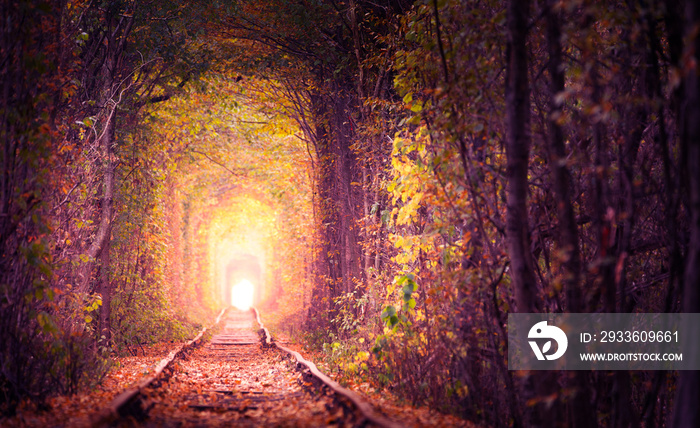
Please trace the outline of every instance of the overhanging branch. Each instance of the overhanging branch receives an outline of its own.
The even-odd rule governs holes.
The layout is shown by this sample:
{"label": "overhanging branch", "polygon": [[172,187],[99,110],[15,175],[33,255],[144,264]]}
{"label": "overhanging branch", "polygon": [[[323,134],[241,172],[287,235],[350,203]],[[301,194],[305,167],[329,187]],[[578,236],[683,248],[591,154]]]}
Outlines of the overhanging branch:
{"label": "overhanging branch", "polygon": [[224,164],[210,157],[210,156],[203,152],[193,149],[191,149],[191,152],[201,155],[211,162],[223,168],[234,176],[237,177],[243,177],[245,176],[241,174],[234,171],[229,168]]}

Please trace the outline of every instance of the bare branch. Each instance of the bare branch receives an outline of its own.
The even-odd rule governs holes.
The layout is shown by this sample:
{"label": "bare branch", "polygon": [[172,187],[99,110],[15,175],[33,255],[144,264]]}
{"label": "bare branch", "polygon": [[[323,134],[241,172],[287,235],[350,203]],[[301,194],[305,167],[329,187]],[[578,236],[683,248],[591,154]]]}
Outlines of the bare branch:
{"label": "bare branch", "polygon": [[245,177],[245,175],[237,173],[229,168],[224,164],[210,157],[210,156],[203,152],[194,149],[190,149],[191,151],[192,152],[201,155],[211,162],[223,168],[234,176],[237,177]]}

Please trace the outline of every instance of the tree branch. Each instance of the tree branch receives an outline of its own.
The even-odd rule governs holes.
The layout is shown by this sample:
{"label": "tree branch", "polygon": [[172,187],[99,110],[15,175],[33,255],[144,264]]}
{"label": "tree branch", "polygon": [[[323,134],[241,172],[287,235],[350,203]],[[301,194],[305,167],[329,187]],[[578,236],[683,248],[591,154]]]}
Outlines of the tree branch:
{"label": "tree branch", "polygon": [[69,199],[74,190],[82,183],[82,180],[80,180],[71,188],[63,200],[51,210],[55,211],[67,202]]}
{"label": "tree branch", "polygon": [[223,168],[234,176],[237,177],[243,177],[245,176],[234,171],[229,168],[224,164],[210,157],[210,156],[203,152],[194,149],[190,149],[191,151],[192,152],[201,155],[211,162]]}

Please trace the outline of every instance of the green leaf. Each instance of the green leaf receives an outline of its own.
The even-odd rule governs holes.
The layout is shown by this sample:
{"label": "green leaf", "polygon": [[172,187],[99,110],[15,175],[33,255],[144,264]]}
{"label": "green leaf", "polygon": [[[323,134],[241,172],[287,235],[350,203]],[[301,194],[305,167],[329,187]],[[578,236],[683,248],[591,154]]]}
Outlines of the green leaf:
{"label": "green leaf", "polygon": [[414,290],[414,288],[415,282],[410,281],[404,285],[403,289],[404,301],[408,301],[411,297]]}
{"label": "green leaf", "polygon": [[387,322],[387,319],[391,317],[396,315],[396,309],[392,306],[388,306],[382,311],[381,315],[381,319],[385,322]]}
{"label": "green leaf", "polygon": [[381,315],[382,320],[392,328],[398,324],[399,319],[396,313],[396,309],[392,306],[387,306],[384,310]]}
{"label": "green leaf", "polygon": [[399,278],[397,281],[397,285],[403,285],[402,289],[403,295],[404,304],[408,304],[409,300],[412,300],[412,293],[416,291],[418,286],[415,280],[415,275],[412,273],[407,273]]}
{"label": "green leaf", "polygon": [[390,327],[394,327],[399,321],[399,320],[398,316],[394,315],[390,317],[389,318],[389,323]]}
{"label": "green leaf", "polygon": [[407,282],[415,284],[415,275],[412,273],[407,273],[403,275],[397,280],[397,285],[401,285]]}

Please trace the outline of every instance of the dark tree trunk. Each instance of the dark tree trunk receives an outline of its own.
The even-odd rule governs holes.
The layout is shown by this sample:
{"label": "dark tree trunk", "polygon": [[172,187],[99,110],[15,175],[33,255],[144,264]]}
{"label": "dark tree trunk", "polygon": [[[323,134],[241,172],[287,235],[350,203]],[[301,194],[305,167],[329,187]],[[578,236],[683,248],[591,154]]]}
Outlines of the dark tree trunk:
{"label": "dark tree trunk", "polygon": [[530,4],[529,0],[511,0],[508,9],[508,55],[506,93],[507,132],[506,145],[507,166],[506,170],[507,190],[507,245],[511,266],[511,275],[516,297],[518,312],[537,312],[537,286],[530,246],[527,203],[528,181],[527,177],[530,145],[530,92],[528,78],[526,39]]}
{"label": "dark tree trunk", "polygon": [[[682,126],[681,143],[686,149],[686,171],[689,183],[690,232],[686,262],[683,295],[683,312],[692,313],[700,312],[700,167],[700,101],[700,79],[698,65],[686,70],[681,121]],[[700,406],[697,401],[700,396],[700,371],[689,371],[679,376],[677,393],[674,407],[672,427],[683,427],[700,426]],[[694,64],[700,59],[700,38],[696,30],[700,24],[700,4],[696,1],[688,1],[686,7],[686,35],[689,39],[686,49],[695,59]],[[685,325],[683,328],[692,330],[698,326]],[[690,355],[690,360],[697,359],[698,355]],[[697,354],[697,345],[693,349]]]}
{"label": "dark tree trunk", "polygon": [[[581,289],[581,271],[582,267],[577,224],[570,195],[571,177],[565,162],[567,156],[564,140],[564,133],[557,121],[563,112],[559,95],[565,90],[565,78],[562,60],[560,17],[554,10],[555,0],[549,0],[547,6],[547,39],[549,54],[550,92],[550,109],[548,121],[549,131],[548,146],[549,166],[551,171],[558,218],[559,244],[564,256],[562,273],[568,311],[576,313],[584,310]],[[576,427],[587,427],[596,425],[590,402],[588,373],[578,372],[569,373],[568,382],[575,394],[569,405],[569,425]]]}
{"label": "dark tree trunk", "polygon": [[[515,294],[518,312],[539,312],[540,306],[538,289],[531,246],[527,205],[528,189],[528,169],[531,140],[530,127],[530,92],[528,74],[527,48],[526,43],[529,23],[530,1],[510,0],[508,8],[508,54],[506,88],[505,94],[507,127],[506,144],[506,174],[507,184],[506,239],[511,268],[511,278]],[[550,397],[558,391],[557,372],[541,371],[523,379],[521,391],[524,402],[535,402],[523,419],[526,425],[546,427],[555,425],[563,416],[560,402],[556,401],[551,405],[544,405],[546,397]]]}
{"label": "dark tree trunk", "polygon": [[583,305],[581,294],[581,256],[579,244],[578,231],[570,195],[571,177],[565,161],[567,156],[564,140],[564,134],[557,121],[562,114],[562,100],[557,96],[564,91],[564,70],[562,66],[561,30],[559,24],[560,17],[553,11],[555,0],[549,0],[547,7],[547,35],[549,54],[550,92],[549,133],[548,144],[549,166],[551,171],[558,218],[559,244],[564,253],[563,268],[563,280],[566,297],[566,306],[569,312],[581,312]]}
{"label": "dark tree trunk", "polygon": [[321,240],[322,244],[318,275],[320,283],[316,285],[312,299],[316,301],[312,316],[323,314],[327,312],[329,323],[334,317],[332,297],[335,297],[338,284],[342,282],[341,260],[341,251],[342,243],[338,235],[341,225],[338,210],[335,199],[337,193],[336,184],[336,165],[338,161],[333,146],[332,136],[329,131],[328,108],[322,94],[313,94],[310,99],[315,129],[316,146],[318,162],[317,199],[318,208],[317,212],[318,216],[316,220],[322,232]]}

